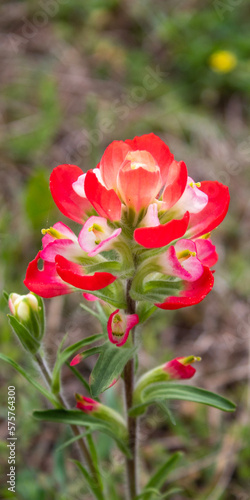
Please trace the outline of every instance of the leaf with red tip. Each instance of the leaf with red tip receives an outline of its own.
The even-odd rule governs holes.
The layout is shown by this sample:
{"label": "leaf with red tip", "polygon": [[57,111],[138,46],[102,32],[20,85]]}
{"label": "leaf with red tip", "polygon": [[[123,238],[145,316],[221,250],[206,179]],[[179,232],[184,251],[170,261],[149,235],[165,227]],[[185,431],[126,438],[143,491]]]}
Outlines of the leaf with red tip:
{"label": "leaf with red tip", "polygon": [[52,196],[58,208],[64,215],[77,222],[82,224],[86,218],[86,213],[92,210],[93,212],[93,208],[87,198],[80,197],[73,189],[72,184],[77,181],[79,176],[83,175],[83,171],[76,165],[62,164],[53,169],[50,178],[50,188]]}
{"label": "leaf with red tip", "polygon": [[190,218],[189,227],[187,234],[188,237],[197,237],[211,231],[219,225],[225,217],[227,213],[230,200],[230,196],[229,192],[228,187],[216,181],[202,181],[201,184],[200,190],[208,195],[208,202],[204,209],[200,212],[195,214],[190,214]]}
{"label": "leaf with red tip", "polygon": [[165,224],[159,224],[158,226],[150,227],[137,228],[134,232],[134,238],[136,242],[145,247],[149,249],[158,248],[165,246],[184,235],[187,229],[189,220],[189,212],[186,212],[182,219],[178,220],[174,219],[169,222]]}
{"label": "leaf with red tip", "polygon": [[185,189],[187,184],[187,180],[188,176],[186,164],[182,161],[179,162],[173,161],[169,168],[169,172],[167,177],[166,186],[164,190],[162,198],[164,203],[164,210],[169,210],[181,197]]}
{"label": "leaf with red tip", "polygon": [[167,298],[163,303],[159,304],[160,303],[155,304],[158,308],[169,310],[173,310],[194,305],[202,301],[211,290],[212,290],[214,282],[214,278],[212,272],[206,267],[204,267],[204,271],[201,277],[197,281],[191,282],[184,282],[184,289],[180,292],[179,296],[172,296]]}
{"label": "leaf with red tip", "polygon": [[162,180],[164,185],[167,179],[169,168],[171,164],[174,159],[174,155],[170,151],[168,147],[159,137],[152,133],[140,136],[136,136],[133,140],[126,140],[125,143],[129,145],[133,150],[144,150],[149,152],[153,156],[157,163],[160,169],[161,173]]}
{"label": "leaf with red tip", "polygon": [[109,285],[115,281],[116,277],[110,273],[104,272],[97,272],[92,275],[86,275],[83,267],[80,265],[72,262],[57,254],[55,261],[56,261],[56,269],[58,274],[63,280],[77,288],[93,291],[102,289]]}
{"label": "leaf with red tip", "polygon": [[44,262],[43,270],[38,270],[38,261],[39,261],[41,252],[39,252],[35,258],[28,266],[24,283],[30,291],[34,292],[40,296],[45,298],[49,298],[70,293],[74,291],[72,287],[68,284],[63,281],[58,275],[56,271],[55,263],[49,262]]}
{"label": "leaf with red tip", "polygon": [[103,185],[99,182],[94,172],[90,170],[87,172],[85,180],[85,192],[87,197],[89,201],[93,206],[99,215],[108,219],[112,221],[116,221],[120,220],[121,216],[121,202],[114,190],[111,189],[109,190]]}

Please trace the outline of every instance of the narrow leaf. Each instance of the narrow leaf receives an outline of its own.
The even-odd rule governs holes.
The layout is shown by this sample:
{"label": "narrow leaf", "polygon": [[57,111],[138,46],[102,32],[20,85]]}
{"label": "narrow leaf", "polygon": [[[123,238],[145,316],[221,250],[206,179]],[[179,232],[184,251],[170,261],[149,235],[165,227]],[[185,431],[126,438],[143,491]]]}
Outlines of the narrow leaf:
{"label": "narrow leaf", "polygon": [[0,359],[8,363],[9,364],[17,371],[32,385],[44,396],[55,406],[57,407],[57,408],[61,406],[58,401],[56,397],[52,394],[45,388],[37,382],[33,376],[28,374],[26,370],[25,370],[18,364],[15,361],[1,353],[0,354]]}
{"label": "narrow leaf", "polygon": [[176,452],[161,466],[148,482],[146,486],[146,490],[148,488],[155,488],[160,489],[163,485],[166,480],[167,475],[174,469],[177,463],[180,459],[182,457],[182,453],[180,452]]}
{"label": "narrow leaf", "polygon": [[97,334],[86,338],[68,347],[63,351],[58,353],[57,359],[53,369],[52,378],[52,391],[57,394],[60,390],[60,372],[63,365],[76,351],[85,346],[89,344],[97,341],[103,339],[103,334]]}
{"label": "narrow leaf", "polygon": [[102,420],[101,419],[85,413],[79,410],[65,410],[61,409],[59,410],[53,410],[37,411],[33,412],[33,416],[38,420],[42,420],[67,424],[68,425],[72,425],[85,426],[89,428],[93,431],[97,430],[106,434],[112,437],[116,442],[119,448],[126,456],[130,456],[130,452],[126,440],[122,438],[118,434],[116,429],[114,429],[114,425],[109,422]]}
{"label": "narrow leaf", "polygon": [[153,385],[146,388],[143,392],[143,397],[144,401],[167,399],[171,399],[184,400],[196,402],[211,406],[219,409],[224,411],[231,412],[236,409],[236,405],[229,400],[219,395],[206,390],[201,388],[172,383],[158,383]]}
{"label": "narrow leaf", "polygon": [[135,353],[136,349],[135,347],[131,348],[120,348],[115,346],[109,342],[102,346],[102,351],[94,368],[91,374],[90,379],[90,385],[92,396],[95,397],[107,389],[114,380],[119,378],[128,360],[132,358]]}
{"label": "narrow leaf", "polygon": [[68,367],[76,377],[81,382],[88,392],[90,395],[90,388],[88,383],[77,369],[75,366],[70,366],[69,362],[66,362],[66,364]]}
{"label": "narrow leaf", "polygon": [[77,466],[81,472],[85,479],[88,484],[90,490],[98,500],[104,500],[103,494],[99,487],[98,482],[94,479],[96,478],[92,478],[85,467],[77,460],[72,460]]}
{"label": "narrow leaf", "polygon": [[59,452],[63,450],[65,448],[69,446],[80,439],[84,438],[85,437],[91,433],[93,432],[91,431],[93,430],[89,429],[88,430],[81,434],[73,437],[63,443],[58,447],[55,450],[55,452]]}

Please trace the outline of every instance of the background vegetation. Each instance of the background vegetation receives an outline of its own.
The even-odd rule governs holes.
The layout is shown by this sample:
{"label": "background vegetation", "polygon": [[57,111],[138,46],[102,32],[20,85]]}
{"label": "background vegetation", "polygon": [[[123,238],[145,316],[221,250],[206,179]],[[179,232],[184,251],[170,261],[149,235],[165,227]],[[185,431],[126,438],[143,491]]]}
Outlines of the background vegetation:
{"label": "background vegetation", "polygon": [[[173,313],[159,312],[147,325],[142,338],[141,371],[170,358],[189,354],[202,355],[203,361],[199,364],[195,384],[219,392],[235,401],[238,406],[237,414],[227,415],[216,410],[185,402],[171,405],[176,417],[175,428],[158,409],[148,413],[141,425],[142,461],[141,480],[145,482],[147,475],[167,454],[177,450],[184,450],[182,465],[171,477],[171,484],[182,487],[183,492],[172,496],[172,500],[248,500],[250,488],[250,437],[249,422],[250,400],[250,325],[249,302],[250,280],[249,241],[250,206],[249,202],[250,172],[249,98],[250,76],[249,2],[245,0],[168,0],[125,0],[40,0],[9,1],[0,6],[0,43],[1,73],[0,130],[2,145],[0,175],[0,284],[9,292],[26,293],[23,281],[27,264],[40,248],[41,229],[61,220],[67,223],[54,206],[49,190],[49,174],[58,163],[75,163],[85,170],[95,166],[107,145],[114,139],[125,139],[153,131],[168,144],[178,160],[184,159],[194,180],[217,179],[229,186],[232,199],[228,216],[214,235],[220,257],[216,270],[214,290],[201,305]],[[32,409],[44,407],[44,402],[10,367],[1,365],[0,448],[3,470],[0,498],[9,498],[6,486],[6,406],[8,385],[15,385],[17,392],[18,459],[18,500],[77,500],[90,498],[73,464],[66,459],[75,453],[69,450],[65,457],[55,449],[68,437],[63,428],[45,423],[39,424],[32,419]],[[49,362],[53,361],[56,348],[67,331],[69,344],[100,329],[79,306],[79,296],[52,299],[46,302],[48,333],[46,339]],[[1,298],[2,315],[0,319],[1,351],[15,358],[28,370],[33,370],[10,331],[6,317],[7,306]],[[104,472],[111,482],[121,480],[124,467],[119,454],[103,436],[97,436],[99,449],[104,461]],[[81,389],[66,366],[64,372],[65,392],[74,407],[74,393]],[[112,405],[120,404],[121,381],[103,396]],[[219,51],[229,51],[229,66],[215,68],[214,55]],[[90,357],[81,367],[87,377],[93,361]],[[124,492],[120,489],[119,498],[124,498]]]}

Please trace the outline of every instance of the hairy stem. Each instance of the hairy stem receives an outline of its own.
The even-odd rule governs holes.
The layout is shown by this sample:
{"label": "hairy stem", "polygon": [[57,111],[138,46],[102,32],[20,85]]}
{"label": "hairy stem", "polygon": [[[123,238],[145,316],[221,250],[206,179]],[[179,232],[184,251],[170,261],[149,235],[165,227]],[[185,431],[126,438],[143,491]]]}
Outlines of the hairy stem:
{"label": "hairy stem", "polygon": [[[137,473],[137,440],[138,426],[137,419],[128,415],[128,410],[132,407],[133,403],[134,379],[134,359],[129,360],[124,369],[125,398],[126,403],[127,415],[127,423],[129,439],[129,446],[131,453],[132,457],[126,459],[127,472],[128,490],[129,500],[132,500],[138,494]],[[127,285],[127,291],[126,295],[127,301],[127,312],[130,314],[134,314],[136,309],[135,301],[132,300],[130,296],[131,280],[128,280]],[[135,331],[135,327],[132,332],[132,338],[134,343]]]}
{"label": "hairy stem", "polygon": [[[100,478],[99,473],[96,469],[93,463],[90,453],[86,444],[84,438],[78,439],[78,443],[80,455],[81,460],[84,460],[87,464],[89,469],[92,474],[94,479],[100,484],[100,489],[102,489],[102,485],[100,483]],[[37,352],[34,357],[48,386],[50,390],[51,386],[52,378],[50,370],[44,358]],[[70,409],[69,405],[62,393],[59,393],[57,397],[61,405],[66,409]],[[72,424],[70,426],[74,436],[80,436],[82,432],[80,428],[76,425]]]}

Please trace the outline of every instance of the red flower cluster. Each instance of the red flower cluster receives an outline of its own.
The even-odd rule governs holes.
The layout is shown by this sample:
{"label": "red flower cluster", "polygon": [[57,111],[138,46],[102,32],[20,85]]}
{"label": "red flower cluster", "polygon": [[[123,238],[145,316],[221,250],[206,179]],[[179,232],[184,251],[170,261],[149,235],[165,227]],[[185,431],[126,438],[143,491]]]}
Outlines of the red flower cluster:
{"label": "red flower cluster", "polygon": [[[199,303],[213,288],[213,275],[209,268],[217,262],[217,254],[208,234],[224,219],[230,202],[228,188],[220,183],[209,181],[195,183],[188,175],[185,163],[175,161],[167,145],[153,133],[129,140],[111,142],[96,168],[85,173],[76,165],[60,165],[53,170],[50,181],[50,189],[55,202],[62,213],[82,226],[78,237],[65,224],[58,222],[51,228],[43,230],[43,248],[29,265],[24,283],[32,291],[43,297],[51,297],[72,292],[78,289],[93,292],[115,286],[115,280],[123,281],[126,275],[124,268],[124,255],[130,252],[130,261],[136,263],[130,275],[136,284],[136,275],[141,273],[139,294],[132,280],[131,294],[133,290],[135,300],[149,300],[162,309],[175,309]],[[118,337],[128,333],[129,325],[116,311],[110,320],[109,338],[120,345]],[[40,259],[44,262],[42,270],[37,267]]]}

